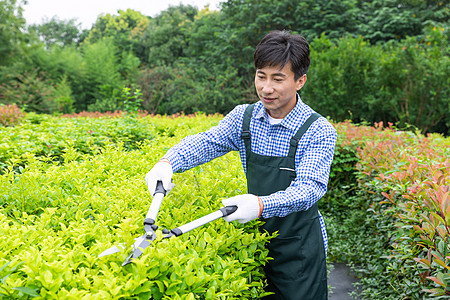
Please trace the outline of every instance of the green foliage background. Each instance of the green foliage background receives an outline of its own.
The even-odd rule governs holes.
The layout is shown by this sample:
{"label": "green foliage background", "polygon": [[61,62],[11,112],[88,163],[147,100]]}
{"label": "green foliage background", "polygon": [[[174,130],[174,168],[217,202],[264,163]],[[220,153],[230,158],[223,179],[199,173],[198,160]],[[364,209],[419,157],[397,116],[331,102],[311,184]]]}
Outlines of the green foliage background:
{"label": "green foliage background", "polygon": [[200,10],[190,5],[172,6],[155,17],[149,17],[130,9],[100,16],[89,30],[82,30],[75,20],[46,19],[42,24],[26,24],[22,16],[22,1],[4,0],[0,2],[0,103],[7,104],[15,103],[24,110],[45,113],[117,110],[121,108],[121,92],[124,87],[143,91],[141,108],[151,113],[170,114],[181,112],[228,113],[236,104],[256,101],[253,85],[253,50],[259,40],[270,30],[285,29],[304,35],[310,43],[312,62],[307,82],[302,95],[304,101],[321,113],[338,121],[349,119],[359,122],[391,122],[402,128],[419,128],[423,133],[432,132],[449,133],[449,59],[448,32],[449,4],[443,1],[407,0],[341,1],[283,0],[279,1],[233,0],[223,1],[219,11]]}

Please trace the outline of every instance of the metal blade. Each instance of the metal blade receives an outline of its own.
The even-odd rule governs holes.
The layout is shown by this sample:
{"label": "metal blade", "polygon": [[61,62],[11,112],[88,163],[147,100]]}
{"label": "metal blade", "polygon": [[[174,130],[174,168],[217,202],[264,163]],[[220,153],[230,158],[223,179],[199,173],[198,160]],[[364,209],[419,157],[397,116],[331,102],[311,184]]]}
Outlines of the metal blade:
{"label": "metal blade", "polygon": [[[125,245],[124,243],[120,243],[118,246],[114,246],[100,253],[98,257],[102,257],[113,254],[117,253],[124,250],[125,249]],[[136,247],[141,243],[141,241],[145,239],[145,235],[142,236],[137,238],[135,238],[135,242],[131,247],[132,250]]]}
{"label": "metal blade", "polygon": [[134,250],[132,252],[125,260],[122,265],[123,266],[127,265],[127,264],[131,263],[132,259],[138,258],[141,254],[142,255],[144,249],[148,247],[155,238],[147,239],[146,236],[147,235],[145,235],[140,238],[136,242],[134,246]]}
{"label": "metal blade", "polygon": [[117,246],[114,246],[106,250],[101,253],[100,253],[98,257],[101,257],[109,255],[114,254],[123,250],[124,249],[124,245],[122,244],[118,244],[120,245],[118,246],[122,248],[118,248]]}

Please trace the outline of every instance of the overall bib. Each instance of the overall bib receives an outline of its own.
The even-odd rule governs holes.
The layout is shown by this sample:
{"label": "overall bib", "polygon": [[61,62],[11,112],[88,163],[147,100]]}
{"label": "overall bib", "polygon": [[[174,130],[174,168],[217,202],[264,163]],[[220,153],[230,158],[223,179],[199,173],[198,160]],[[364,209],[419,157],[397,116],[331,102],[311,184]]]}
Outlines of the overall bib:
{"label": "overall bib", "polygon": [[[318,211],[317,202],[309,210],[292,213],[284,217],[272,217],[264,220],[263,229],[271,234],[278,231],[278,236],[272,239],[267,246],[269,250],[269,256],[273,258],[265,267],[268,284],[267,291],[276,293],[263,299],[322,300],[327,300],[327,280],[325,251]],[[246,110],[244,115],[242,137],[245,141],[247,169],[247,181],[248,193],[260,196],[265,196],[287,188],[296,177],[295,166],[295,156],[298,142],[309,127],[320,115],[316,113],[312,115],[291,139],[288,157],[266,156],[251,152],[250,121],[254,105],[249,105]]]}

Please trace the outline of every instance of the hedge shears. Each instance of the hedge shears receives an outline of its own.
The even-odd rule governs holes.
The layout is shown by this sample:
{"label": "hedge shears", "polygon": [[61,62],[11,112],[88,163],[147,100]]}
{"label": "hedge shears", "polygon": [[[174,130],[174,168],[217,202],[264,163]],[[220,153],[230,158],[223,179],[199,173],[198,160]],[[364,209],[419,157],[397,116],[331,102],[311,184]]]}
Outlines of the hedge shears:
{"label": "hedge shears", "polygon": [[[163,199],[166,194],[166,191],[163,186],[162,181],[158,181],[151,205],[144,220],[144,234],[136,239],[132,247],[131,253],[129,255],[122,264],[122,267],[132,262],[132,260],[140,256],[145,248],[146,248],[155,240],[157,236],[155,231],[158,227],[155,223]],[[173,236],[177,237],[187,232],[197,228],[220,218],[231,214],[237,210],[237,206],[234,205],[223,207],[216,211],[207,215],[171,230],[163,229],[162,231],[164,235],[163,238],[169,238]],[[121,250],[118,246],[114,246],[102,252],[99,257],[110,255],[119,252],[124,249],[123,244],[120,244]]]}

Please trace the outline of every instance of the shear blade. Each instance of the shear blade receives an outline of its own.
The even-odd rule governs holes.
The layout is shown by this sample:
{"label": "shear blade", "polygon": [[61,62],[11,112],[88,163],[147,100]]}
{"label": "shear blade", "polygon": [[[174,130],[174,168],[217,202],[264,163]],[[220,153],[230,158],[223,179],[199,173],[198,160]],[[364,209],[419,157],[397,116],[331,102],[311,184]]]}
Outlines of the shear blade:
{"label": "shear blade", "polygon": [[122,251],[124,249],[123,244],[120,244],[121,249],[116,246],[114,246],[106,250],[101,253],[100,253],[98,257],[101,257],[109,255]]}
{"label": "shear blade", "polygon": [[[101,257],[117,253],[124,250],[125,248],[125,244],[121,243],[117,246],[114,246],[102,252],[98,257]],[[135,249],[144,239],[145,241],[145,235],[144,235],[137,238],[135,238],[135,242],[131,247],[131,249]]]}
{"label": "shear blade", "polygon": [[138,258],[141,254],[142,255],[144,249],[148,247],[150,245],[152,241],[151,239],[146,239],[144,236],[141,240],[141,238],[136,242],[134,246],[134,250],[132,252],[126,259],[123,263],[122,266],[124,266],[130,263],[131,263],[132,259]]}

